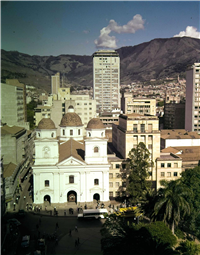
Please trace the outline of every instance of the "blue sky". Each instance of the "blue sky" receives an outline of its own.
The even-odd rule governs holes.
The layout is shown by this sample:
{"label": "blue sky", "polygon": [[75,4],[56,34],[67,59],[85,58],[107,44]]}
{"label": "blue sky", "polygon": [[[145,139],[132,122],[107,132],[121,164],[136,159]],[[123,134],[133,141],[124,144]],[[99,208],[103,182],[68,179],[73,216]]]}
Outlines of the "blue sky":
{"label": "blue sky", "polygon": [[31,1],[1,1],[1,48],[5,50],[13,50],[32,55],[48,56],[50,55],[57,56],[62,54],[91,55],[100,48],[115,49],[125,46],[132,46],[158,38],[169,38],[175,36],[188,36],[200,38],[200,1],[179,1],[175,2],[167,1],[147,1],[102,1],[98,2],[94,1]]}

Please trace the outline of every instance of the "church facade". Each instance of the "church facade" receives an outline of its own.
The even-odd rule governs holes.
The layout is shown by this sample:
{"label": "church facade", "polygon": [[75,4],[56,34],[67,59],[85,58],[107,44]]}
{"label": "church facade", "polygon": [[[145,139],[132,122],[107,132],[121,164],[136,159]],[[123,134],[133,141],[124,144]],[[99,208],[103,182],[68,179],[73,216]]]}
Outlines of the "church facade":
{"label": "church facade", "polygon": [[54,122],[49,118],[45,118],[40,121],[36,130],[35,149],[35,163],[33,167],[34,189],[34,203],[41,204],[47,199],[50,203],[64,203],[68,202],[85,203],[93,202],[95,200],[99,200],[103,202],[109,201],[109,169],[110,165],[107,158],[107,140],[105,136],[105,129],[101,120],[97,118],[91,119],[88,123],[86,130],[86,137],[83,137],[83,125],[79,116],[74,111],[73,107],[70,106],[67,113],[62,117],[60,124],[60,136],[56,137],[56,128]]}

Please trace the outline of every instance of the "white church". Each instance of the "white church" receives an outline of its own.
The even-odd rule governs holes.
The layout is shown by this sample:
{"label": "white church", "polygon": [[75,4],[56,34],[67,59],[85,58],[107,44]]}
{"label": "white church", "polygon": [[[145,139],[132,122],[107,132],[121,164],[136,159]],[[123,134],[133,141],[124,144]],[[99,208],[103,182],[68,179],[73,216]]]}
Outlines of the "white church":
{"label": "white church", "polygon": [[34,187],[34,203],[39,204],[43,204],[46,200],[52,203],[65,203],[69,202],[84,203],[89,203],[98,200],[105,202],[109,201],[109,169],[110,165],[107,158],[107,140],[105,136],[105,129],[103,124],[100,119],[94,118],[89,121],[86,130],[86,138],[83,137],[83,125],[81,119],[74,111],[73,107],[70,106],[67,113],[62,117],[60,124],[60,136],[56,137],[56,130],[54,122],[49,118],[44,118],[40,121],[36,130],[35,149],[35,163],[33,167]]}

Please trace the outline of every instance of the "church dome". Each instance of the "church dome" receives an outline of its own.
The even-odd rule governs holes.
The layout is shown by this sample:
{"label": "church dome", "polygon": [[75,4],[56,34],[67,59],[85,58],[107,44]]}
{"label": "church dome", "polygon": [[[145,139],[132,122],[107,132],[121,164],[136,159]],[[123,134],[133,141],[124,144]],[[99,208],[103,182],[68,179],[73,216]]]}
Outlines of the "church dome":
{"label": "church dome", "polygon": [[41,120],[40,121],[38,124],[38,127],[36,128],[41,129],[56,129],[54,122],[49,118],[44,118]]}
{"label": "church dome", "polygon": [[77,114],[73,112],[69,112],[65,114],[62,118],[60,125],[61,127],[65,126],[63,127],[68,126],[81,126],[83,125],[81,119],[78,114]]}
{"label": "church dome", "polygon": [[98,118],[95,118],[91,119],[88,123],[87,128],[90,129],[104,129],[105,128],[102,121]]}

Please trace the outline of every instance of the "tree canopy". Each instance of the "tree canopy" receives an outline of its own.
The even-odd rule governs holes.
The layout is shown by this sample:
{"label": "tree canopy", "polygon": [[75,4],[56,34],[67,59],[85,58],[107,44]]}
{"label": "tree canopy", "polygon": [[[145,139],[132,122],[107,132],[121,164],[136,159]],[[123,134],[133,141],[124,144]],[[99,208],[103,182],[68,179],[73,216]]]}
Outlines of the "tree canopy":
{"label": "tree canopy", "polygon": [[127,190],[130,195],[132,202],[136,204],[137,203],[144,199],[144,192],[150,189],[151,185],[151,181],[147,181],[151,174],[151,167],[153,167],[153,163],[151,159],[150,158],[150,153],[145,144],[141,142],[137,145],[137,147],[132,149],[129,153],[128,156],[129,156],[128,161],[127,167],[129,176],[128,181]]}

